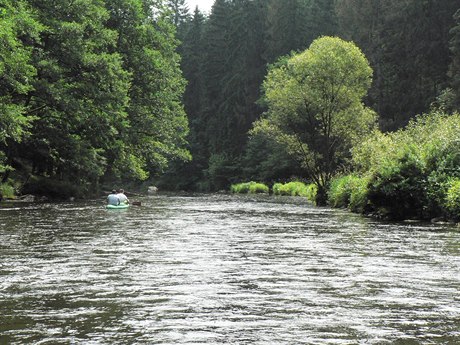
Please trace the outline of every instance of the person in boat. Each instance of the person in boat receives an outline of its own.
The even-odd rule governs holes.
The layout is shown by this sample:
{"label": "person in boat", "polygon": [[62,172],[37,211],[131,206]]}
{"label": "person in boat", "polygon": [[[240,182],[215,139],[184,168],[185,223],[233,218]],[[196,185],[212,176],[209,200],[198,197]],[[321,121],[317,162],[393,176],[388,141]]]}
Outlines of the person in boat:
{"label": "person in boat", "polygon": [[124,193],[124,191],[123,189],[119,189],[118,192],[117,196],[118,196],[120,203],[121,204],[128,204],[130,203],[128,198],[127,197]]}
{"label": "person in boat", "polygon": [[116,190],[112,190],[111,194],[108,195],[107,200],[107,204],[110,205],[114,205],[116,206],[120,204],[120,200],[119,198]]}

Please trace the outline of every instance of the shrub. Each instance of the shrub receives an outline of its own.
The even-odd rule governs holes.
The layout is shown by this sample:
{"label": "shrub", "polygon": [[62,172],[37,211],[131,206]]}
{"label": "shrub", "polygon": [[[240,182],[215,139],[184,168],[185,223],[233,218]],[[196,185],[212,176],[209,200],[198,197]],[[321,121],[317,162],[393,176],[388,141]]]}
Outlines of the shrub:
{"label": "shrub", "polygon": [[361,200],[367,194],[371,206],[383,212],[387,212],[390,217],[399,219],[413,217],[428,219],[434,216],[440,216],[452,213],[452,204],[449,209],[446,205],[446,199],[452,178],[460,178],[460,114],[446,114],[434,109],[430,114],[422,115],[417,117],[409,123],[407,127],[392,133],[375,132],[371,137],[358,146],[353,148],[353,161],[358,173],[368,178],[367,190],[363,181],[361,187],[363,194]]}
{"label": "shrub", "polygon": [[265,193],[269,193],[269,187],[262,183],[259,183],[252,181],[249,182],[236,184],[231,185],[231,192],[234,193],[244,194],[249,193],[254,194]]}
{"label": "shrub", "polygon": [[369,211],[369,188],[368,188],[370,179],[366,176],[364,177],[360,177],[352,174],[335,178],[331,183],[328,192],[328,202],[331,207],[346,207],[354,212],[363,213]]}
{"label": "shrub", "polygon": [[455,178],[450,181],[445,198],[445,206],[448,212],[448,214],[452,219],[456,220],[460,219],[460,178]]}
{"label": "shrub", "polygon": [[424,218],[424,208],[427,203],[426,186],[426,177],[417,157],[407,154],[405,157],[386,166],[372,176],[369,186],[369,199],[371,204],[379,211],[390,218],[399,220],[407,218]]}
{"label": "shrub", "polygon": [[370,177],[360,177],[354,176],[349,180],[351,193],[350,192],[349,204],[348,206],[351,211],[359,213],[366,213],[369,209],[369,185]]}
{"label": "shrub", "polygon": [[281,189],[283,185],[282,183],[275,183],[272,187],[273,194],[276,195],[281,195]]}
{"label": "shrub", "polygon": [[252,194],[267,193],[268,195],[269,191],[269,187],[262,183],[250,183],[249,190],[250,193]]}
{"label": "shrub", "polygon": [[314,183],[310,183],[312,184],[307,185],[306,193],[306,197],[310,202],[315,203],[318,189],[317,185]]}
{"label": "shrub", "polygon": [[1,197],[10,199],[15,197],[15,191],[14,187],[9,184],[5,183],[4,184],[0,184],[0,200],[1,198]]}
{"label": "shrub", "polygon": [[336,178],[331,181],[329,188],[327,192],[328,200],[329,205],[333,207],[348,207],[350,200],[351,193],[350,184],[351,175],[347,175],[340,177]]}
{"label": "shrub", "polygon": [[275,195],[296,196],[301,196],[306,197],[307,195],[307,186],[305,183],[298,181],[293,181],[285,184],[277,183],[276,182],[272,188],[273,192]]}

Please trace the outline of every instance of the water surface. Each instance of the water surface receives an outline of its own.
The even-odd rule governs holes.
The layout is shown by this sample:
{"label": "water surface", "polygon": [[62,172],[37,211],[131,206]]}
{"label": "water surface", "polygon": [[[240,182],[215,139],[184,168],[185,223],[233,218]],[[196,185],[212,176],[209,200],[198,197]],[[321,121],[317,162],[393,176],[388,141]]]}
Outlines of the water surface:
{"label": "water surface", "polygon": [[340,210],[313,207],[297,198],[249,197],[220,195],[160,196],[142,198],[142,206],[123,210],[105,210],[100,202],[45,204],[3,204],[0,208],[0,344],[460,344],[460,233],[457,227],[444,225],[387,223],[369,219]]}

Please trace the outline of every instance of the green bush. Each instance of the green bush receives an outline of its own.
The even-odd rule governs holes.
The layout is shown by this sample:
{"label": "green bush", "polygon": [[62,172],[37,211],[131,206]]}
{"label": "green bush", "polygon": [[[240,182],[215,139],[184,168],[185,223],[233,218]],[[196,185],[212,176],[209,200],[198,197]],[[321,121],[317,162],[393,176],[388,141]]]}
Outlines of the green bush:
{"label": "green bush", "polygon": [[307,185],[306,193],[306,197],[310,202],[315,203],[318,189],[317,185],[314,183],[312,183]]}
{"label": "green bush", "polygon": [[307,186],[305,183],[298,181],[294,181],[284,184],[279,183],[275,183],[272,188],[273,192],[276,195],[293,196],[301,196],[306,197],[307,195]]}
{"label": "green bush", "polygon": [[267,194],[269,193],[269,187],[266,185],[262,183],[251,183],[249,187],[249,193],[254,194],[260,194],[258,193]]}
{"label": "green bush", "polygon": [[272,191],[274,195],[281,195],[281,189],[283,185],[282,183],[275,183],[272,187]]}
{"label": "green bush", "polygon": [[351,191],[350,181],[352,177],[350,174],[345,176],[337,177],[331,181],[327,194],[328,198],[328,204],[333,207],[348,207],[350,201]]}
{"label": "green bush", "polygon": [[447,210],[449,217],[455,220],[460,220],[460,178],[454,178],[449,182],[449,186],[445,198],[445,206]]}
{"label": "green bush", "polygon": [[390,218],[399,220],[409,218],[424,218],[424,209],[427,204],[426,185],[427,178],[419,162],[415,156],[408,155],[384,168],[375,174],[369,184],[369,201],[380,213]]}
{"label": "green bush", "polygon": [[349,180],[350,186],[351,191],[349,199],[349,204],[348,206],[351,211],[359,213],[364,213],[369,211],[369,179],[368,177],[360,177],[354,176]]}
{"label": "green bush", "polygon": [[[406,128],[390,133],[374,132],[372,136],[359,145],[353,148],[353,162],[358,175],[366,176],[367,182],[362,181],[361,187],[353,188],[362,192],[356,192],[353,207],[350,194],[350,209],[356,209],[373,207],[376,211],[387,215],[392,218],[400,219],[416,217],[425,219],[451,214],[453,205],[446,207],[446,199],[452,178],[460,178],[460,114],[447,114],[434,110],[429,114],[418,116],[408,124]],[[334,199],[339,203],[339,192]],[[363,203],[367,196],[369,203]],[[361,198],[361,202],[356,201]]]}
{"label": "green bush", "polygon": [[348,207],[352,212],[363,213],[369,211],[369,181],[370,181],[369,177],[360,177],[353,174],[339,177],[332,180],[328,192],[328,202],[331,207]]}
{"label": "green bush", "polygon": [[231,185],[231,191],[232,193],[245,194],[249,193],[252,194],[269,193],[269,187],[262,183],[259,183],[252,181],[249,182],[236,184]]}
{"label": "green bush", "polygon": [[14,187],[9,184],[5,183],[4,184],[0,184],[0,200],[3,196],[3,198],[7,198],[10,199],[15,197],[15,191]]}

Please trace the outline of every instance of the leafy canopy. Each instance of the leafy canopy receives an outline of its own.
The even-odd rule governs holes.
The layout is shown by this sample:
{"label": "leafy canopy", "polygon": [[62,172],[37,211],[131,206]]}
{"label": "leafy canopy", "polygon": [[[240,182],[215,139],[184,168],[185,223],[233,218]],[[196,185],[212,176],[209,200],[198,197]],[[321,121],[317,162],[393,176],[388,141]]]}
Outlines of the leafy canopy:
{"label": "leafy canopy", "polygon": [[263,132],[284,145],[290,153],[298,159],[307,173],[320,187],[324,187],[330,180],[333,174],[350,157],[350,149],[375,124],[375,113],[363,105],[362,100],[371,84],[372,71],[364,55],[354,44],[334,37],[323,37],[314,41],[306,51],[283,58],[271,68],[263,84],[268,110],[264,117],[255,124],[254,132]]}

